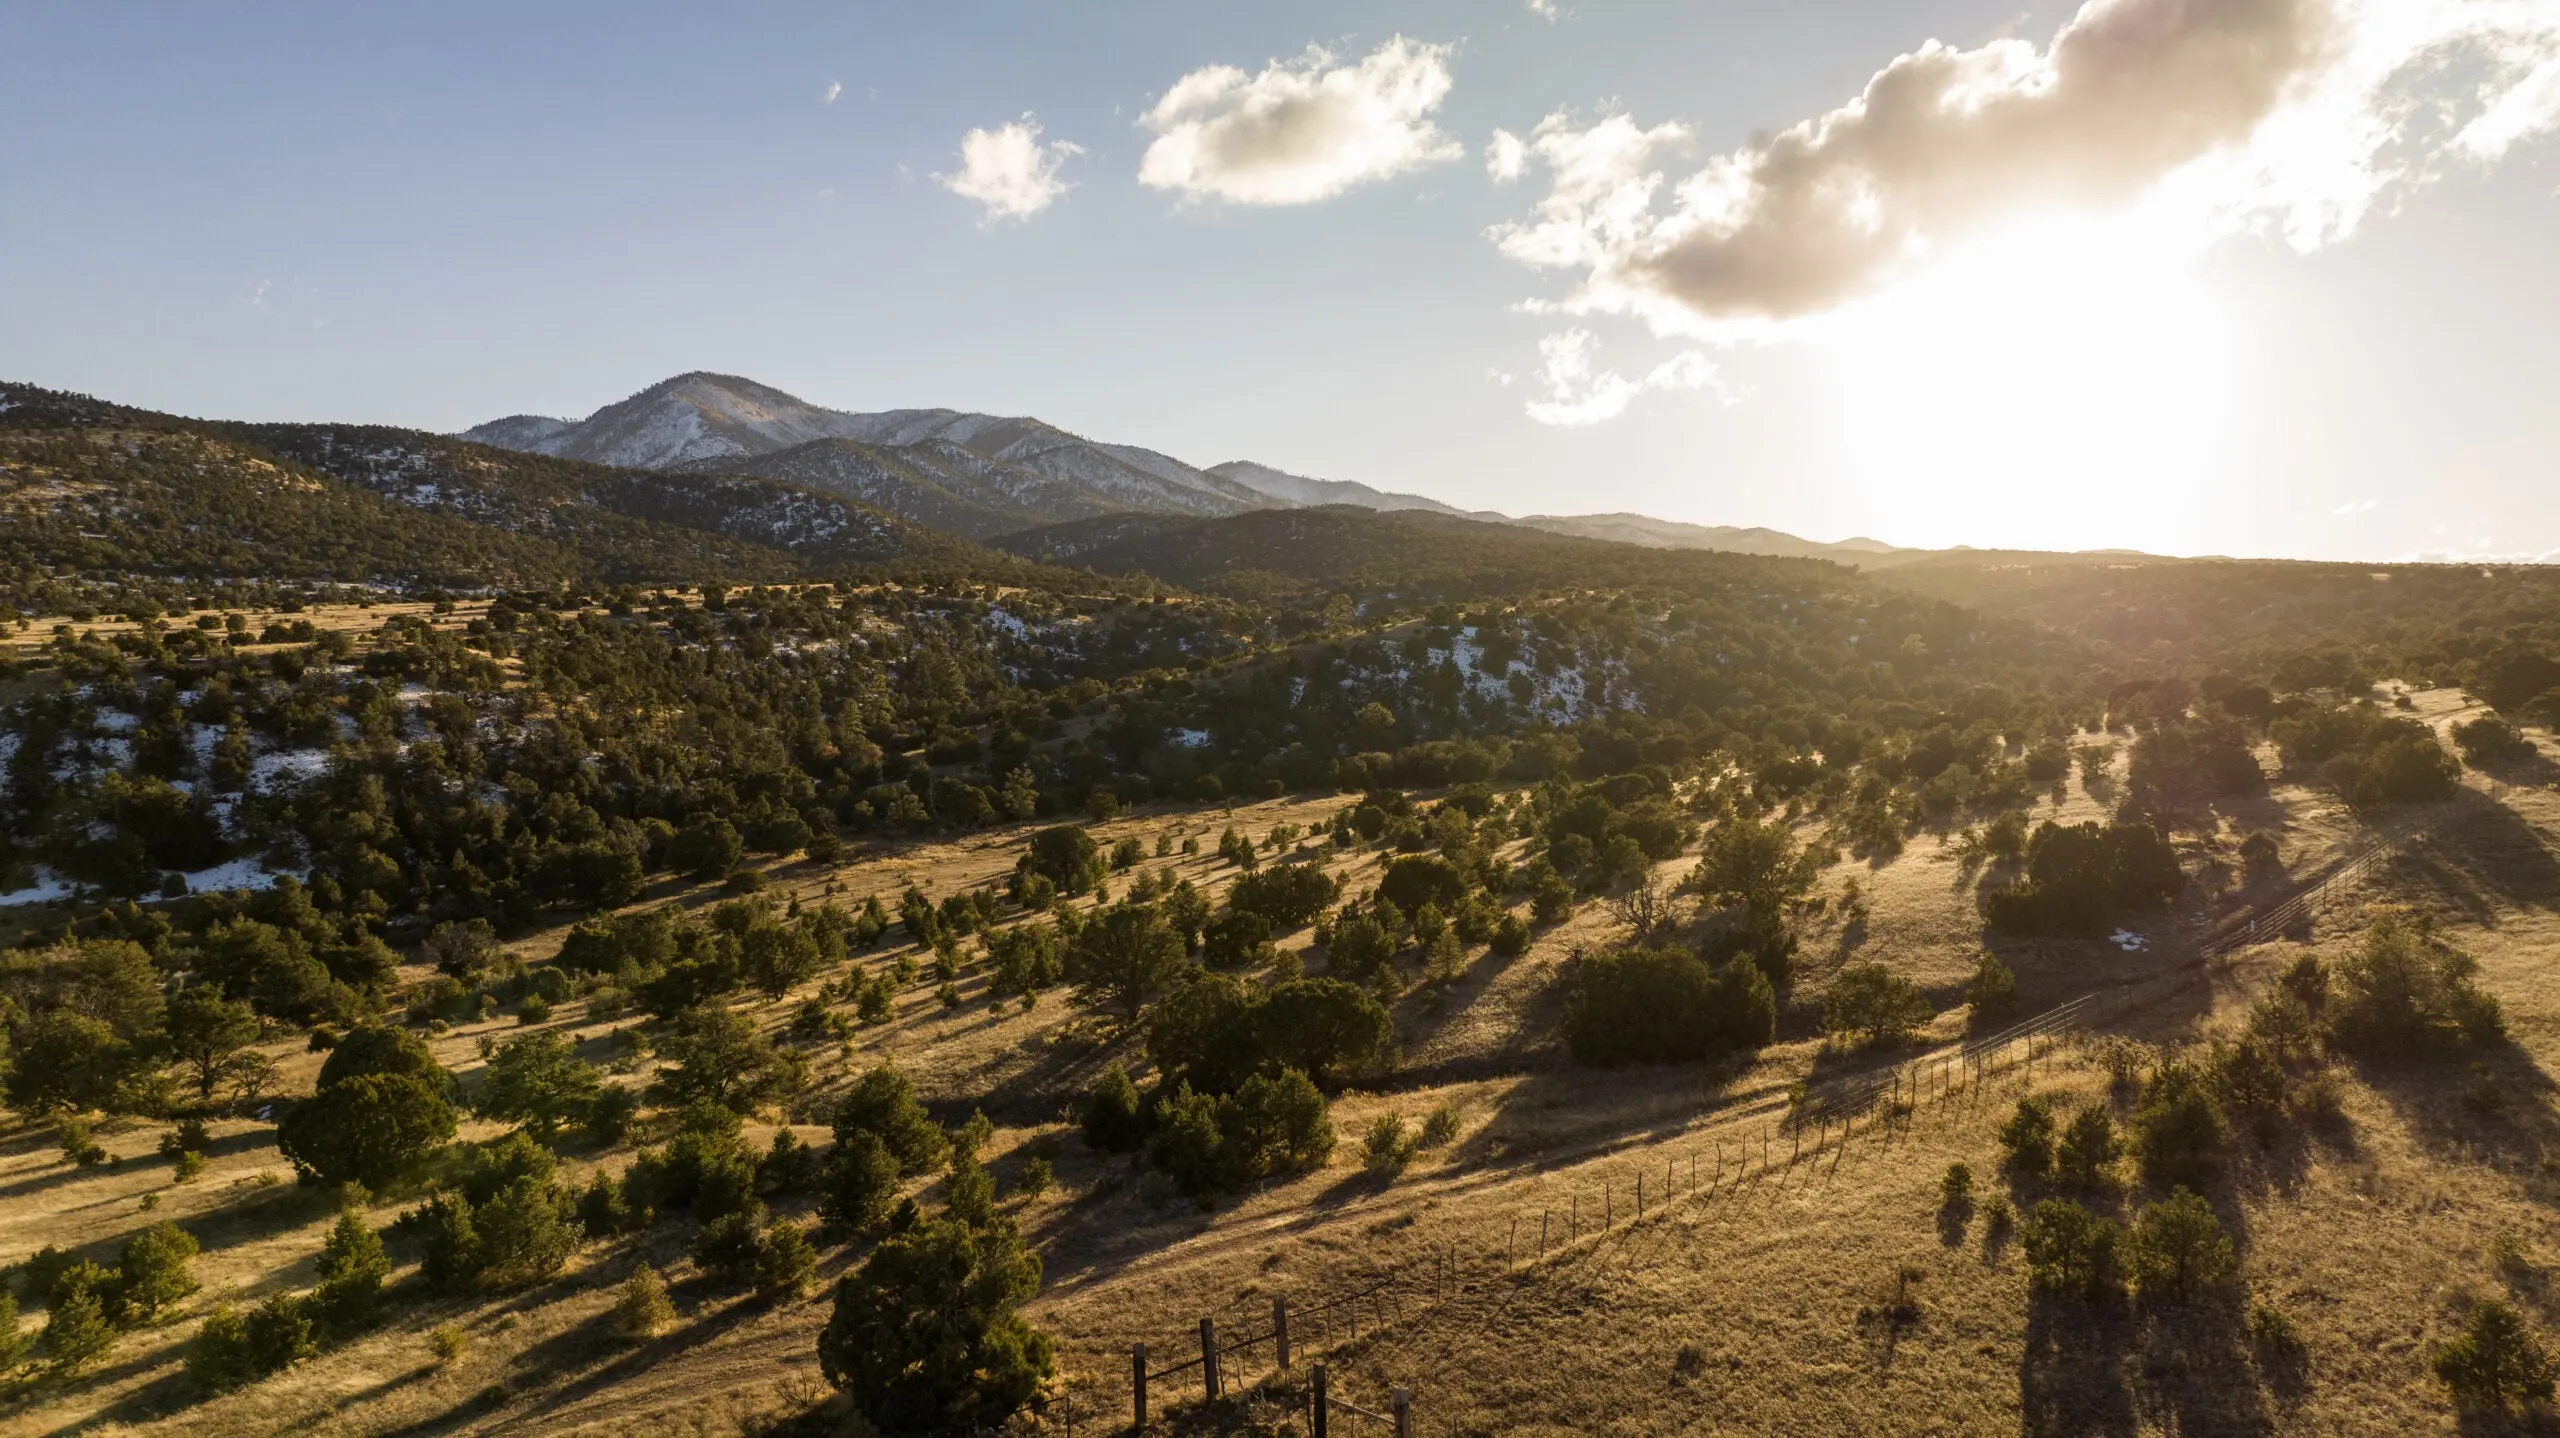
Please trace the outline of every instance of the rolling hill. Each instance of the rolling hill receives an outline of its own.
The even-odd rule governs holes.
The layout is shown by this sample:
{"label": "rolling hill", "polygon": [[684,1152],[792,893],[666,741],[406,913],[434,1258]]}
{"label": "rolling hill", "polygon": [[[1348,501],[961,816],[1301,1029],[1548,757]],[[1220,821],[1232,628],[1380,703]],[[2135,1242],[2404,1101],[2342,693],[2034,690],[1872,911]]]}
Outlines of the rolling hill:
{"label": "rolling hill", "polygon": [[963,566],[1001,575],[1019,562],[836,494],[761,478],[623,469],[500,449],[427,433],[383,427],[202,422],[16,384],[0,384],[0,503],[8,514],[0,561],[21,573],[64,566],[176,577],[235,576],[478,587],[594,580],[609,582],[769,581],[886,569]]}

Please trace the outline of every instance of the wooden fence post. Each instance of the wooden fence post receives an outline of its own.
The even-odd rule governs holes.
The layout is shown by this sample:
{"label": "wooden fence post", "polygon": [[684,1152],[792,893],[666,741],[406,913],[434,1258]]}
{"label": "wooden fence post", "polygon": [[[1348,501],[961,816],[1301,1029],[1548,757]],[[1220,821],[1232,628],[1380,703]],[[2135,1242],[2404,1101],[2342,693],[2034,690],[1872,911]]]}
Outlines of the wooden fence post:
{"label": "wooden fence post", "polygon": [[1392,1407],[1395,1438],[1412,1438],[1411,1417],[1411,1401],[1409,1391],[1400,1387],[1392,1391]]}
{"label": "wooden fence post", "polygon": [[1220,1397],[1219,1358],[1213,1318],[1203,1317],[1199,1324],[1205,1394],[1211,1402]]}
{"label": "wooden fence post", "polygon": [[1133,1432],[1143,1432],[1147,1422],[1147,1349],[1144,1342],[1132,1344]]}
{"label": "wooden fence post", "polygon": [[1644,1211],[1644,1174],[1640,1169],[1636,1175],[1635,1188],[1635,1194],[1636,1216],[1640,1219]]}
{"label": "wooden fence post", "polygon": [[1292,1354],[1288,1322],[1288,1311],[1285,1298],[1275,1297],[1272,1304],[1277,1368],[1285,1370],[1290,1366]]}
{"label": "wooden fence post", "polygon": [[1548,1244],[1548,1231],[1549,1215],[1547,1211],[1542,1208],[1539,1232],[1539,1243],[1538,1248],[1539,1254],[1543,1257],[1547,1250]]}
{"label": "wooden fence post", "polygon": [[1328,1370],[1325,1363],[1319,1362],[1312,1366],[1312,1438],[1328,1438],[1329,1408]]}

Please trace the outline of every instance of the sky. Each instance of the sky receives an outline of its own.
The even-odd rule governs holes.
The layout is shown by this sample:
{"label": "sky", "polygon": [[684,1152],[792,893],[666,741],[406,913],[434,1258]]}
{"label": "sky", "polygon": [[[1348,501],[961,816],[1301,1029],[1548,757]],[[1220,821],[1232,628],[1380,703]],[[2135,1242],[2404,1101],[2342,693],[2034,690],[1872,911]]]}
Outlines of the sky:
{"label": "sky", "polygon": [[741,374],[835,408],[946,407],[1022,415],[1205,464],[1237,458],[1516,514],[1626,511],[1834,539],[2370,560],[2560,556],[2560,0],[1518,0],[1223,4],[1017,0],[707,6],[14,3],[0,43],[0,377],[205,417],[378,422],[449,431],[512,412],[578,416],[687,369]]}

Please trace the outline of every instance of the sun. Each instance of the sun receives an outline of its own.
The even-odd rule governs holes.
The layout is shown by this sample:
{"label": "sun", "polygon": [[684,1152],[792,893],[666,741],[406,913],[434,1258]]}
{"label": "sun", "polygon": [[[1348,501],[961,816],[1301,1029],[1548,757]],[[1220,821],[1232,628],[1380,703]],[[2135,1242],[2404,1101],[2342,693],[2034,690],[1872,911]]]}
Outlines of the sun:
{"label": "sun", "polygon": [[2184,246],[2163,242],[2130,221],[2055,220],[2022,227],[1931,259],[1897,288],[1832,318],[1821,333],[1837,360],[1847,462],[1877,517],[1877,537],[1911,545],[2043,548],[2120,547],[2191,553],[2213,499],[2232,386],[2228,316]]}

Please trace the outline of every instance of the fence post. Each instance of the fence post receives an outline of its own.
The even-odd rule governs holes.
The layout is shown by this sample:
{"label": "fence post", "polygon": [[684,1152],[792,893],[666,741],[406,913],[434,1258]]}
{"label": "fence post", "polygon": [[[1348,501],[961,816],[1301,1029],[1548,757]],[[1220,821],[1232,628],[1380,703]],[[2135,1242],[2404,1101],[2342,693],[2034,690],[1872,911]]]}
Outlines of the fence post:
{"label": "fence post", "polygon": [[1143,1432],[1147,1423],[1147,1349],[1144,1342],[1132,1344],[1133,1432]]}
{"label": "fence post", "polygon": [[1312,1366],[1312,1438],[1327,1438],[1329,1418],[1328,1370],[1324,1363],[1319,1362]]}
{"label": "fence post", "polygon": [[1547,1211],[1542,1208],[1539,1235],[1539,1254],[1543,1257],[1547,1250],[1548,1244],[1548,1229],[1549,1215]]}
{"label": "fence post", "polygon": [[1392,1393],[1392,1406],[1395,1438],[1412,1438],[1410,1393],[1405,1388],[1395,1388]]}
{"label": "fence post", "polygon": [[1203,1317],[1198,1325],[1202,1350],[1203,1375],[1206,1397],[1212,1402],[1220,1397],[1219,1358],[1213,1318]]}
{"label": "fence post", "polygon": [[1514,1261],[1519,1220],[1516,1214],[1511,1217],[1508,1235],[1506,1241],[1505,1266],[1510,1266]]}
{"label": "fence post", "polygon": [[1644,1174],[1640,1169],[1636,1175],[1635,1188],[1635,1196],[1636,1214],[1640,1219],[1644,1210]]}
{"label": "fence post", "polygon": [[1292,1354],[1288,1322],[1288,1311],[1285,1298],[1275,1297],[1272,1304],[1277,1368],[1285,1370],[1290,1366]]}
{"label": "fence post", "polygon": [[1613,1188],[1608,1178],[1604,1175],[1604,1229],[1614,1226],[1614,1211]]}

